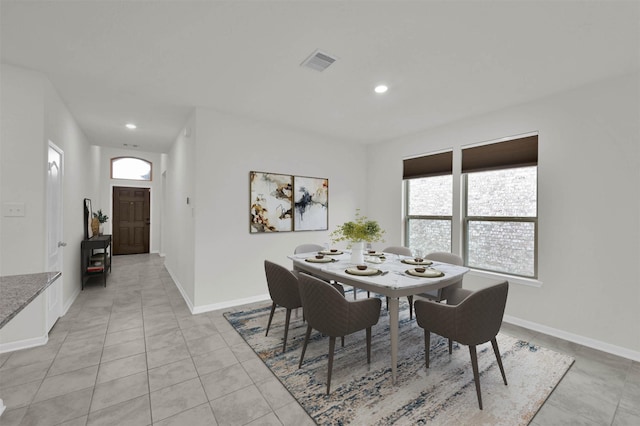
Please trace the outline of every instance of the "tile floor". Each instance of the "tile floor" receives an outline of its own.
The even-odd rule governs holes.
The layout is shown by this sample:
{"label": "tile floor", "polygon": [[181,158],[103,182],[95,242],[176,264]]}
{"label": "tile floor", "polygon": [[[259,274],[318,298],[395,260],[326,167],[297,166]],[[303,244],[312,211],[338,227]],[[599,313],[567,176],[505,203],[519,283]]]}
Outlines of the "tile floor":
{"label": "tile floor", "polygon": [[[314,425],[312,421],[226,321],[219,311],[192,316],[158,255],[115,256],[113,270],[106,289],[100,283],[89,284],[51,331],[49,342],[44,346],[0,355],[0,394],[8,408],[0,418],[0,425],[271,425]],[[640,425],[640,363],[614,356],[525,329],[505,324],[504,332],[574,356],[576,362],[534,419],[532,425]]]}

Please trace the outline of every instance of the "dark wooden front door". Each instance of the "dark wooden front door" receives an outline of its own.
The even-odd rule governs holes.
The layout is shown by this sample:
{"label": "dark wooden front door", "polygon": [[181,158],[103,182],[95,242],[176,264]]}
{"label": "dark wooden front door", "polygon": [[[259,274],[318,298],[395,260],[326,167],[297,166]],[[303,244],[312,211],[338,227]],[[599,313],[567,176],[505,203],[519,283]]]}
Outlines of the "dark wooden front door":
{"label": "dark wooden front door", "polygon": [[149,253],[150,213],[150,190],[146,188],[124,187],[113,187],[113,255],[130,254]]}

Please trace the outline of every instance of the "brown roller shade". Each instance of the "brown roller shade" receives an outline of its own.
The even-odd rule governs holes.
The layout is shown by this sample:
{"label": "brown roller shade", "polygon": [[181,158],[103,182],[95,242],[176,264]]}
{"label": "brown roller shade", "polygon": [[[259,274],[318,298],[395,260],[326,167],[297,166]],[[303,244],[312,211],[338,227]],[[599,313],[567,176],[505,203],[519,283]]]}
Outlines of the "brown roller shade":
{"label": "brown roller shade", "polygon": [[538,135],[532,136],[463,149],[462,152],[462,173],[475,172],[502,169],[537,165],[538,159]]}
{"label": "brown roller shade", "polygon": [[452,151],[418,157],[404,160],[403,163],[403,179],[410,179],[428,177],[452,174]]}

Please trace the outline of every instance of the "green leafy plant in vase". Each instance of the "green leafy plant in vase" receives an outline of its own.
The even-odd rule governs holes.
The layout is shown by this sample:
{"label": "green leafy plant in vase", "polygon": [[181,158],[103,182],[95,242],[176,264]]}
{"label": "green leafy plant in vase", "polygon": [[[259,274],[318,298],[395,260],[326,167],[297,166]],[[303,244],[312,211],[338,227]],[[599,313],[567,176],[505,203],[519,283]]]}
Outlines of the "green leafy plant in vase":
{"label": "green leafy plant in vase", "polygon": [[362,264],[364,261],[364,243],[384,242],[383,236],[385,232],[375,220],[368,219],[367,217],[360,214],[360,210],[356,208],[355,220],[346,222],[335,229],[330,235],[332,242],[348,241],[347,248],[352,248],[352,253],[351,262],[357,264]]}
{"label": "green leafy plant in vase", "polygon": [[93,213],[93,216],[91,226],[94,237],[96,235],[102,235],[103,228],[103,224],[107,222],[109,218],[106,214],[103,213],[101,209],[97,210],[99,211]]}

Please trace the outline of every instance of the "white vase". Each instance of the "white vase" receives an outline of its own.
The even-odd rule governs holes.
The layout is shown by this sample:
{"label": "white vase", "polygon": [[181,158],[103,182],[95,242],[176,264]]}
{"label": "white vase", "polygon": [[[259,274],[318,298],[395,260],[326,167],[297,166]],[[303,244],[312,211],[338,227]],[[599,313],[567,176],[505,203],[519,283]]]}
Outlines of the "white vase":
{"label": "white vase", "polygon": [[364,256],[365,244],[362,240],[357,242],[352,242],[351,263],[356,264],[364,264]]}

